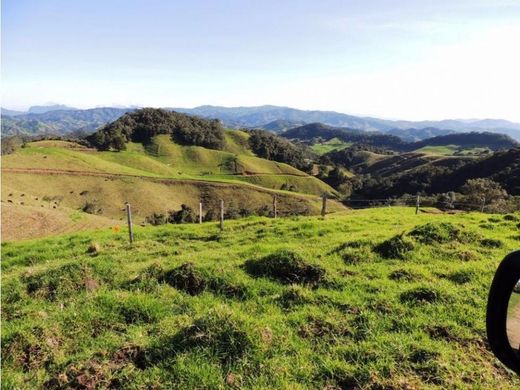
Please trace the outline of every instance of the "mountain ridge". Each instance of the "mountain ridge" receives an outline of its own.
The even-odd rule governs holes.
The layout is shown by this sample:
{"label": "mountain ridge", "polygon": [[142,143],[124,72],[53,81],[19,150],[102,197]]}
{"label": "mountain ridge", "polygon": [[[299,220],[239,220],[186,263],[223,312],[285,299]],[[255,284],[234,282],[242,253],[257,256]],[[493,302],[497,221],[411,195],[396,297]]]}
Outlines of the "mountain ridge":
{"label": "mountain ridge", "polygon": [[[269,105],[248,107],[229,107],[204,105],[192,108],[165,108],[169,110],[209,118],[219,119],[225,127],[236,128],[267,128],[272,122],[281,121],[312,123],[317,122],[332,126],[352,128],[366,131],[395,132],[397,128],[402,132],[407,129],[416,129],[437,128],[441,132],[447,130],[456,132],[485,131],[506,134],[520,141],[520,124],[501,119],[450,119],[438,121],[421,121],[391,120],[350,115],[334,111],[312,110],[302,110],[289,107]],[[19,134],[41,134],[42,128],[60,135],[73,131],[80,130],[90,131],[114,120],[126,113],[135,110],[135,107],[120,108],[108,107],[80,110],[54,110],[41,113],[24,113],[13,116],[7,116],[4,108],[2,118],[8,122],[2,125],[2,134],[6,135]],[[111,111],[113,115],[99,115],[97,119],[92,119],[95,113]],[[275,128],[273,131],[280,131]]]}

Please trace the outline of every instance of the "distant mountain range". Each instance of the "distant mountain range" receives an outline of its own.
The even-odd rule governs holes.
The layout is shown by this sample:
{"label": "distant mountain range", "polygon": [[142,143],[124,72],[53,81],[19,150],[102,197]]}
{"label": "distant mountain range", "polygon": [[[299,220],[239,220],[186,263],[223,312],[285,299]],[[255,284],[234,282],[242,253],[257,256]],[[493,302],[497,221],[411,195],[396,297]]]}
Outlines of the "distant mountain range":
{"label": "distant mountain range", "polygon": [[[484,131],[509,135],[516,140],[520,140],[520,124],[500,119],[423,121],[388,120],[369,117],[359,117],[331,111],[304,110],[270,105],[254,107],[223,107],[206,105],[193,108],[167,108],[175,111],[210,118],[217,118],[228,128],[259,128],[278,133],[306,124],[319,122],[330,126],[354,129],[370,132],[376,131],[397,136],[409,142],[446,134],[461,132]],[[65,134],[75,131],[92,131],[101,126],[118,118],[127,112],[132,111],[136,108],[115,108],[109,107],[78,110],[59,105],[51,106],[36,106],[23,113],[2,108],[2,135],[21,134]]]}

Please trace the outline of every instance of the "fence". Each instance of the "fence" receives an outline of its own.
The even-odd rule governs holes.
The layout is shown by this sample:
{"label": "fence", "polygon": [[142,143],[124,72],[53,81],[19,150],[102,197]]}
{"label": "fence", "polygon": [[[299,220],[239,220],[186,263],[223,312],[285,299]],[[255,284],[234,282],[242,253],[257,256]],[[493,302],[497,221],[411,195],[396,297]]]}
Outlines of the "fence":
{"label": "fence", "polygon": [[[419,213],[421,207],[434,207],[449,210],[472,211],[476,210],[484,212],[490,204],[486,204],[486,200],[484,197],[482,203],[478,204],[470,202],[460,202],[448,200],[444,201],[431,197],[422,197],[420,195],[396,198],[372,199],[353,199],[343,200],[342,203],[352,209],[357,209],[379,207],[406,206],[415,207],[415,214]],[[127,201],[126,205],[126,210],[130,244],[134,241],[131,205]],[[219,204],[219,227],[221,231],[224,230],[225,209],[225,202],[221,198]],[[272,211],[271,216],[275,219],[279,216],[278,203],[278,196],[274,193],[272,204]],[[323,220],[327,213],[327,206],[328,196],[325,192],[321,197],[322,203],[320,215]],[[203,202],[199,201],[198,223],[203,224]],[[518,211],[518,207],[511,211]]]}

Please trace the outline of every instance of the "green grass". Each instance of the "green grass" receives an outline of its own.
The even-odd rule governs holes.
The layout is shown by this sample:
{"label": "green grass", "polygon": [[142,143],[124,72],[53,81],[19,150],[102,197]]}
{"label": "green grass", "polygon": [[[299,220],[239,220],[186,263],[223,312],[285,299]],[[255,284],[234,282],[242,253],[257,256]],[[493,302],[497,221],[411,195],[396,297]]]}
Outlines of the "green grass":
{"label": "green grass", "polygon": [[[229,183],[240,183],[247,182],[260,187],[279,190],[283,184],[292,185],[296,192],[315,195],[320,195],[324,192],[336,193],[330,186],[289,165],[256,157],[247,147],[247,133],[228,130],[225,135],[226,143],[224,150],[215,150],[194,146],[183,146],[173,143],[167,135],[156,136],[148,146],[136,143],[127,143],[127,150],[119,152],[97,152],[72,149],[69,142],[45,141],[29,143],[28,147],[19,150],[13,154],[2,157],[2,163],[4,168],[22,168],[63,169],[77,171],[132,175],[150,177],[160,177],[172,179],[193,179]],[[232,160],[237,159],[236,167]]]}
{"label": "green grass", "polygon": [[459,148],[455,145],[447,145],[443,146],[426,146],[419,149],[415,150],[415,152],[420,152],[433,154],[446,155],[453,155],[453,153]]}
{"label": "green grass", "polygon": [[329,140],[322,143],[317,143],[311,146],[311,149],[316,153],[320,155],[322,155],[332,151],[343,149],[353,144],[350,142],[345,142],[337,138],[333,138]]}
{"label": "green grass", "polygon": [[459,146],[455,145],[447,145],[443,146],[425,146],[414,151],[419,152],[441,155],[452,156],[450,155],[468,156],[477,155],[485,151],[490,149],[486,148],[463,148]]}
{"label": "green grass", "polygon": [[[519,388],[520,380],[500,366],[486,346],[484,317],[487,293],[495,269],[505,254],[517,247],[520,235],[513,221],[488,222],[489,215],[474,213],[455,215],[414,214],[413,208],[381,208],[331,215],[325,220],[315,217],[299,217],[275,220],[257,217],[227,222],[222,233],[215,223],[136,228],[134,245],[128,245],[126,232],[101,231],[2,245],[2,387],[7,389],[70,386],[142,388],[284,388],[289,389],[386,388]],[[501,240],[501,248],[480,245],[482,238]]]}

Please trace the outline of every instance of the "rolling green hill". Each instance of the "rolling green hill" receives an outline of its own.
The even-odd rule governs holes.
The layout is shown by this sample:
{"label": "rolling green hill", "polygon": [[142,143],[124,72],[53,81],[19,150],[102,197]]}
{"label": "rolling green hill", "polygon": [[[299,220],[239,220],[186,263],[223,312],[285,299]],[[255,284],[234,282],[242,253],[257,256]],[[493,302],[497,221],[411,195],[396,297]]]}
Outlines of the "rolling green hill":
{"label": "rolling green hill", "polygon": [[[319,180],[286,164],[258,158],[248,148],[247,133],[228,130],[224,133],[224,145],[222,150],[209,149],[198,146],[185,146],[174,143],[167,135],[154,136],[146,145],[130,142],[122,152],[97,151],[72,142],[48,140],[28,143],[25,147],[2,157],[2,201],[12,209],[11,215],[20,215],[20,221],[28,221],[26,207],[36,207],[48,211],[41,217],[49,221],[37,232],[16,229],[16,225],[6,224],[4,238],[13,239],[40,236],[53,232],[74,230],[75,225],[67,216],[90,205],[95,205],[95,211],[103,220],[102,226],[112,226],[114,220],[121,222],[124,218],[123,205],[127,201],[133,205],[136,222],[141,224],[148,215],[179,209],[183,203],[197,210],[199,201],[203,199],[205,215],[209,210],[216,212],[220,199],[225,199],[227,210],[237,212],[241,210],[256,213],[271,209],[273,194],[278,194],[280,214],[315,214],[320,212],[320,196],[325,192],[336,193],[331,187]],[[344,208],[338,203],[330,201],[330,211]],[[54,212],[58,213],[54,219],[47,214]],[[4,223],[7,216],[1,215]]]}
{"label": "rolling green hill", "polygon": [[91,232],[2,245],[2,388],[118,388],[125,387],[165,389],[178,388],[374,389],[519,388],[519,378],[502,367],[487,347],[484,321],[486,300],[493,273],[502,257],[518,245],[519,235],[514,231],[519,215],[504,216],[475,213],[453,215],[415,214],[412,208],[380,208],[336,214],[324,220],[314,217],[272,219],[255,217],[227,222],[223,233],[213,224],[136,228],[134,245],[128,245],[126,229]]}

